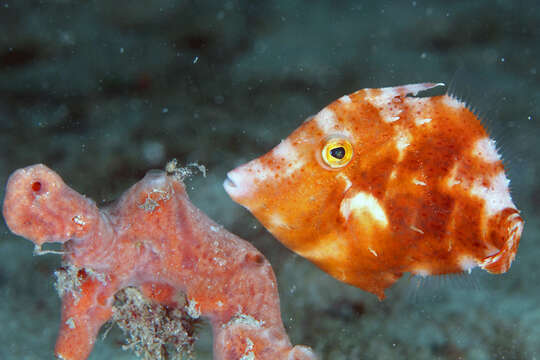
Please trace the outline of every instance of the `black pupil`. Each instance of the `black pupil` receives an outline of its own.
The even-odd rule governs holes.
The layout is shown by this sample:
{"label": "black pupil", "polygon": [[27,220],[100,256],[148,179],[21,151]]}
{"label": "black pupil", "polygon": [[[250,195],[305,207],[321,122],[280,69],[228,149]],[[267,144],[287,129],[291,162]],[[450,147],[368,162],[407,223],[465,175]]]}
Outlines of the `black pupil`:
{"label": "black pupil", "polygon": [[345,155],[345,149],[342,147],[337,147],[330,150],[330,152],[331,156],[337,159],[343,159]]}

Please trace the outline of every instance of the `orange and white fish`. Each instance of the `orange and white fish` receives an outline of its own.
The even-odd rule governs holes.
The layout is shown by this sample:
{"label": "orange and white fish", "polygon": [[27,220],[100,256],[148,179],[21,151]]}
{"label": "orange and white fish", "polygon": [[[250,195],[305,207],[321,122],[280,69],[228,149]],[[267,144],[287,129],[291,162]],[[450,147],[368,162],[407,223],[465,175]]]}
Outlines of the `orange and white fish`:
{"label": "orange and white fish", "polygon": [[336,100],[304,123],[270,152],[229,172],[224,187],[232,199],[245,207],[278,239],[293,251],[308,259],[336,278],[384,298],[384,291],[406,272],[422,276],[464,272],[478,266],[492,273],[505,273],[515,258],[524,223],[510,195],[509,183],[494,141],[490,139],[480,120],[463,102],[448,94],[430,97],[414,97],[418,92],[445,84],[424,83],[377,89],[364,89]]}

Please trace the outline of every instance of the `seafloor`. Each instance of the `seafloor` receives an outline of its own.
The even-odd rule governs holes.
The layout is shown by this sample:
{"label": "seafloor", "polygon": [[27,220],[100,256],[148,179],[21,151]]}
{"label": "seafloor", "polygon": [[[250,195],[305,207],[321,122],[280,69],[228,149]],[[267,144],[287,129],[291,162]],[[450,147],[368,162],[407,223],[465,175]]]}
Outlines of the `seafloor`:
{"label": "seafloor", "polygon": [[[267,1],[198,1],[166,0],[140,1],[0,0],[0,184],[4,184],[14,169],[42,162],[59,172],[72,187],[103,204],[112,200],[150,168],[162,168],[167,159],[175,157],[184,163],[198,161],[208,168],[208,177],[197,176],[187,183],[193,202],[225,227],[253,243],[269,258],[277,274],[282,302],[283,317],[293,342],[311,345],[322,359],[533,359],[540,357],[539,215],[540,171],[540,6],[537,1]],[[474,274],[431,279],[425,283],[405,278],[389,291],[387,300],[380,302],[372,295],[338,282],[283,247],[247,212],[228,198],[221,185],[227,170],[267,151],[310,115],[340,96],[364,87],[377,87],[428,81],[454,81],[461,92],[485,113],[509,168],[514,199],[523,212],[526,225],[516,261],[507,275],[493,276],[477,270]],[[11,234],[3,222],[0,243],[0,359],[51,359],[59,320],[60,303],[53,287],[52,271],[60,265],[60,258],[52,255],[34,257],[32,243]],[[121,349],[123,336],[114,328],[104,341],[98,340],[90,359],[134,359],[134,355]],[[211,359],[211,338],[208,325],[202,326],[195,359]]]}

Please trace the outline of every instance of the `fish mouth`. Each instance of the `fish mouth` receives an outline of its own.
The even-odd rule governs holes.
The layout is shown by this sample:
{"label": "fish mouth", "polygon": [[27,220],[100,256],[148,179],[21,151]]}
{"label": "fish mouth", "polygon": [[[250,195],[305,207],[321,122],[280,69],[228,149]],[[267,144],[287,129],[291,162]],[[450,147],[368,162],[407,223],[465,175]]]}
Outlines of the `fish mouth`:
{"label": "fish mouth", "polygon": [[239,179],[237,175],[235,178],[234,170],[228,173],[226,178],[223,183],[223,186],[228,195],[234,200],[236,200],[242,192],[241,179]]}
{"label": "fish mouth", "polygon": [[253,178],[250,173],[248,168],[243,167],[239,167],[239,168],[229,171],[226,178],[223,183],[223,186],[228,195],[236,202],[244,206],[245,206],[245,202],[252,198],[255,194],[256,191],[256,187],[253,182]]}
{"label": "fish mouth", "polygon": [[230,188],[235,188],[237,187],[236,183],[232,180],[228,174],[227,173],[227,177],[224,182],[223,185],[225,188],[225,189]]}

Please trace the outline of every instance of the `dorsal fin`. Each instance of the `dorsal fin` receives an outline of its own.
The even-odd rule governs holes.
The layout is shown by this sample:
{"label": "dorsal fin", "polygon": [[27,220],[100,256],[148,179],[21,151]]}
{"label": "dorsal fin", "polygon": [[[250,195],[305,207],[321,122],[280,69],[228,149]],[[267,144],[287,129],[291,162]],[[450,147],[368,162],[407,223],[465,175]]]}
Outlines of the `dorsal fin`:
{"label": "dorsal fin", "polygon": [[428,90],[437,88],[446,85],[443,83],[417,83],[415,84],[408,84],[395,87],[386,87],[380,89],[383,93],[393,91],[396,95],[405,96],[416,96],[420,93]]}
{"label": "dorsal fin", "polygon": [[450,96],[464,103],[481,121],[488,134],[496,143],[497,153],[500,153],[507,174],[510,179],[517,179],[519,174],[513,168],[513,160],[519,158],[519,155],[513,147],[505,145],[510,141],[506,126],[507,122],[514,119],[501,118],[499,114],[507,99],[499,88],[497,83],[498,79],[486,77],[486,73],[478,71],[470,71],[461,66],[455,72],[450,82],[447,93]]}

